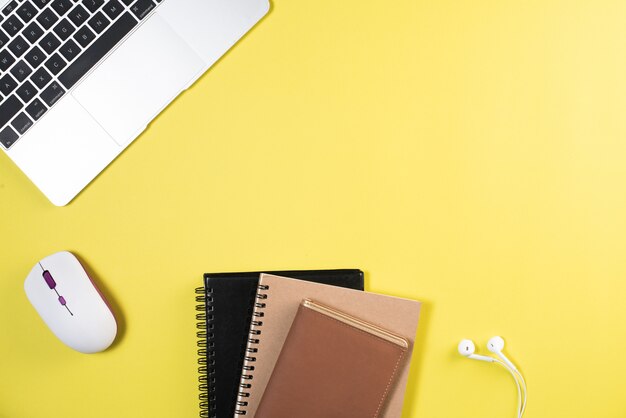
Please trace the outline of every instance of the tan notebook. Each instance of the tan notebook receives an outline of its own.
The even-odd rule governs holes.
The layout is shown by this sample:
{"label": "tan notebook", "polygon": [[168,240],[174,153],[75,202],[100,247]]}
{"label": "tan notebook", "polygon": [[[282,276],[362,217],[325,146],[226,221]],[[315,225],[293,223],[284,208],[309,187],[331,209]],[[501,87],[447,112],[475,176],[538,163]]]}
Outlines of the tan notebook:
{"label": "tan notebook", "polygon": [[300,306],[257,410],[255,418],[364,418],[378,418],[384,410],[389,392],[395,381],[409,346],[406,339],[377,326],[348,315],[334,308],[306,299]]}
{"label": "tan notebook", "polygon": [[380,416],[386,418],[400,418],[402,410],[405,390],[409,372],[411,352],[417,328],[420,307],[420,303],[416,301],[295,280],[272,275],[262,274],[260,280],[247,349],[246,358],[244,362],[235,418],[244,414],[254,417],[291,326],[303,299],[308,298],[325,305],[334,307],[347,314],[385,329],[393,333],[407,338],[409,345],[406,357],[399,366],[395,383],[391,385],[384,408]]}

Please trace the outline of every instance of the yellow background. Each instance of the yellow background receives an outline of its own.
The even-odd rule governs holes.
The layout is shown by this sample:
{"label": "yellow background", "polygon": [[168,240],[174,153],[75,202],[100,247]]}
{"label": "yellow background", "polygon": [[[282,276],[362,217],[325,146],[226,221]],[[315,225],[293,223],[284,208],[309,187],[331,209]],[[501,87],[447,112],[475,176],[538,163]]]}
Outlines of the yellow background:
{"label": "yellow background", "polygon": [[[54,208],[4,155],[0,152],[0,418],[80,417],[194,417],[197,413],[194,291],[204,271],[355,267],[365,270],[368,290],[423,300],[424,306],[403,418],[515,417],[516,392],[510,376],[496,366],[462,359],[455,351],[461,337],[474,338],[481,354],[490,335],[505,336],[507,353],[522,368],[529,385],[528,417],[624,417],[626,252],[626,3],[622,1],[495,0],[491,1],[291,1],[275,1],[271,13],[190,90],[165,111],[131,147],[68,207]],[[23,280],[38,259],[65,248],[78,254],[111,296],[126,327],[117,344],[105,353],[88,356],[71,351],[53,337],[24,298]]]}

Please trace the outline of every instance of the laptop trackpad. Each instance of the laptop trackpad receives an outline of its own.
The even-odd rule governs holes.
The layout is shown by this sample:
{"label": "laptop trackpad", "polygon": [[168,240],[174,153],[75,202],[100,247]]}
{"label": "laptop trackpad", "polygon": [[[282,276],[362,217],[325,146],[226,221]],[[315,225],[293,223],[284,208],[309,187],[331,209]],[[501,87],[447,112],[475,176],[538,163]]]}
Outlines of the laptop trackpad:
{"label": "laptop trackpad", "polygon": [[205,66],[202,61],[159,15],[155,14],[146,22],[73,91],[73,95],[116,141],[120,146],[125,146],[135,138],[158,113],[186,87]]}

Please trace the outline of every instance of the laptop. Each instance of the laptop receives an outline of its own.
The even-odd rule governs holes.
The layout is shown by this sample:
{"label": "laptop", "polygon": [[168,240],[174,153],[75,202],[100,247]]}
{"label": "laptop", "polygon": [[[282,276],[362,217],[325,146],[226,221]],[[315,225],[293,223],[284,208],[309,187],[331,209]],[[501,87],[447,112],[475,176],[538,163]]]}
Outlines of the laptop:
{"label": "laptop", "polygon": [[65,206],[130,144],[165,107],[196,80],[269,11],[269,0],[0,0],[0,147],[55,206]]}

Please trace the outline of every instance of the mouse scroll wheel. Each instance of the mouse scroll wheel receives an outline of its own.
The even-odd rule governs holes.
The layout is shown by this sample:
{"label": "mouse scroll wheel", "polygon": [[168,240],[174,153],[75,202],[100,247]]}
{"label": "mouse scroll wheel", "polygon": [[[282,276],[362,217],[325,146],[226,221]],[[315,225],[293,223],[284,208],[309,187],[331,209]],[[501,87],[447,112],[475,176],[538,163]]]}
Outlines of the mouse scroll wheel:
{"label": "mouse scroll wheel", "polygon": [[45,270],[43,273],[43,277],[50,289],[55,289],[56,285],[56,283],[51,274],[48,270]]}

